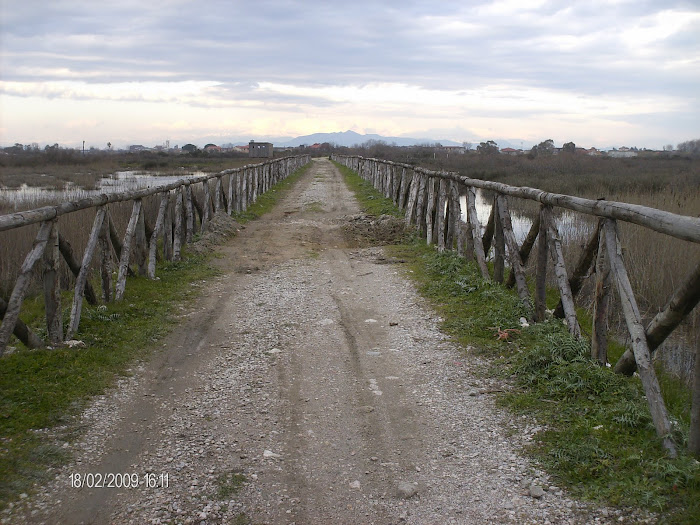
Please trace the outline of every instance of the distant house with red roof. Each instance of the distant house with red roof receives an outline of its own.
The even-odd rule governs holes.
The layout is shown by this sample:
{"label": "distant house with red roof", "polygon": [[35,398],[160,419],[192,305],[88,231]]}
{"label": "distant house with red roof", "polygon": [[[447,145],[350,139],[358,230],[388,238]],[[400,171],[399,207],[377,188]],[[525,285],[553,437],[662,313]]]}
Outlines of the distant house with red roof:
{"label": "distant house with red roof", "polygon": [[523,150],[517,150],[513,148],[507,147],[509,148],[503,148],[499,151],[503,154],[510,155],[517,155],[523,152],[521,151]]}

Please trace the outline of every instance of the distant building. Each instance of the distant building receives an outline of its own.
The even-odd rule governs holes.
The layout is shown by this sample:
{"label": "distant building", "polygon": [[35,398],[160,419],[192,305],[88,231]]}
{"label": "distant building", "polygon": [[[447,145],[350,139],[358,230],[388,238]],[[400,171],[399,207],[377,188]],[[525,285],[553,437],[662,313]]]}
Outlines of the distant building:
{"label": "distant building", "polygon": [[147,150],[149,149],[142,145],[133,145],[129,146],[129,150],[130,152],[134,152],[149,151]]}
{"label": "distant building", "polygon": [[522,150],[518,150],[513,148],[507,147],[508,148],[503,148],[499,151],[503,154],[510,155],[517,155],[522,153]]}
{"label": "distant building", "polygon": [[466,149],[462,146],[444,146],[442,149],[448,153],[462,154],[466,154]]}
{"label": "distant building", "polygon": [[265,142],[259,142],[249,141],[249,158],[273,158],[273,144]]}
{"label": "distant building", "polygon": [[622,148],[610,150],[607,155],[614,158],[629,158],[638,156],[638,152],[626,147],[620,147]]}

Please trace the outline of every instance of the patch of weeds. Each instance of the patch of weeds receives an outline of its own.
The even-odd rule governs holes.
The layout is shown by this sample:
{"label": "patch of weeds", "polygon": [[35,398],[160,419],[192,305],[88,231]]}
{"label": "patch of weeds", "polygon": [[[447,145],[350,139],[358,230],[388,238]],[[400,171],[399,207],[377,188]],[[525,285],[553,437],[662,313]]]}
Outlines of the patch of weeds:
{"label": "patch of weeds", "polygon": [[323,206],[321,202],[315,201],[316,202],[306,203],[305,206],[305,210],[311,212],[322,212],[323,210]]}
{"label": "patch of weeds", "polygon": [[252,525],[252,520],[244,513],[239,513],[234,519],[233,524],[236,525]]}
{"label": "patch of weeds", "polygon": [[397,217],[403,217],[403,212],[397,207],[396,207],[391,199],[387,199],[376,191],[370,182],[364,180],[355,172],[340,163],[333,161],[333,163],[340,171],[348,188],[354,193],[359,203],[361,208],[364,212],[374,216],[387,215],[391,215]]}
{"label": "patch of weeds", "polygon": [[276,204],[303,175],[313,164],[309,163],[297,170],[289,176],[270,188],[268,191],[258,196],[256,202],[249,206],[246,211],[233,214],[233,218],[242,225],[252,220],[256,219],[269,212]]}
{"label": "patch of weeds", "polygon": [[238,471],[234,470],[220,475],[216,478],[217,493],[217,497],[221,500],[229,499],[240,490],[240,489],[247,481],[245,475]]}

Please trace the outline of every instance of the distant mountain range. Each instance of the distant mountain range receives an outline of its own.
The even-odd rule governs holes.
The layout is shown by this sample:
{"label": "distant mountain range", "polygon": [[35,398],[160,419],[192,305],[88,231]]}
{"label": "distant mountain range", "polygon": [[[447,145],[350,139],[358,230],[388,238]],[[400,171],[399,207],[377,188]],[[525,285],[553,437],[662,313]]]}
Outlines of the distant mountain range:
{"label": "distant mountain range", "polygon": [[424,138],[392,137],[387,137],[376,134],[360,134],[353,131],[349,130],[344,132],[322,133],[317,133],[309,135],[301,136],[281,142],[277,142],[273,145],[281,147],[294,147],[302,145],[311,145],[315,143],[329,143],[341,146],[350,147],[362,144],[370,140],[381,141],[399,146],[410,146],[422,144],[434,144],[438,142],[443,145],[448,146],[461,146],[461,143],[449,140],[440,140]]}

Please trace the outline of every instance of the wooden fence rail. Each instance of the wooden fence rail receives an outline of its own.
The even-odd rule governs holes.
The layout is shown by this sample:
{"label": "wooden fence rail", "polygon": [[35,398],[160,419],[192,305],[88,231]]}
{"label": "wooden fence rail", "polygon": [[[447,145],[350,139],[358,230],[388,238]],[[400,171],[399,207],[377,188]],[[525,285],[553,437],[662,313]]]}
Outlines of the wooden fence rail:
{"label": "wooden fence rail", "polygon": [[[281,158],[207,175],[188,177],[157,187],[96,196],[76,201],[0,216],[0,232],[39,223],[40,227],[33,244],[20,269],[8,301],[0,300],[0,358],[4,353],[13,334],[30,348],[58,344],[73,338],[79,327],[83,298],[93,305],[99,302],[88,278],[92,260],[96,250],[100,251],[99,262],[104,301],[121,300],[124,296],[128,275],[134,273],[129,263],[134,261],[140,274],[155,280],[159,241],[162,237],[162,257],[167,260],[179,261],[183,245],[192,242],[196,224],[194,209],[200,210],[199,231],[204,233],[213,213],[225,210],[229,214],[243,211],[271,187],[310,161],[309,155]],[[19,318],[21,306],[31,281],[32,271],[39,261],[43,261],[42,273],[48,342],[40,340]],[[97,209],[86,247],[80,262],[76,260],[72,248],[60,234],[57,220],[60,216],[89,208]],[[62,326],[58,270],[61,254],[76,278],[69,324],[64,335]],[[131,215],[123,237],[119,235],[109,214],[109,203],[133,202]],[[143,198],[161,196],[154,222],[147,222]],[[117,278],[113,289],[111,270],[113,252],[118,260]],[[203,202],[197,202],[193,188],[202,186]],[[213,196],[210,187],[210,181],[214,183]],[[149,232],[148,224],[155,224]]]}
{"label": "wooden fence rail", "polygon": [[[658,232],[691,242],[700,243],[700,218],[679,215],[639,205],[601,200],[593,200],[470,178],[449,172],[430,170],[411,165],[378,159],[333,154],[331,158],[356,172],[405,211],[406,225],[417,229],[429,244],[435,244],[438,250],[457,249],[458,253],[475,260],[483,278],[504,283],[505,262],[509,262],[510,272],[507,284],[515,287],[529,314],[530,321],[543,321],[545,314],[544,296],[547,265],[551,262],[561,300],[554,314],[564,320],[571,334],[580,339],[581,331],[575,308],[575,300],[586,275],[593,273],[596,277],[592,356],[604,365],[607,358],[606,331],[611,289],[614,283],[619,295],[633,347],[616,364],[616,371],[630,375],[638,369],[657,433],[670,456],[676,456],[676,447],[670,436],[671,428],[668,415],[651,360],[651,354],[700,301],[700,262],[674,293],[666,306],[648,326],[644,327],[623,259],[617,225],[618,220],[633,223]],[[573,272],[566,267],[560,235],[552,217],[554,206],[598,217],[598,222]],[[540,202],[540,211],[522,246],[518,246],[513,230],[508,201],[508,196]],[[490,217],[484,229],[480,223],[476,209],[476,188],[490,191],[495,195]],[[535,295],[533,303],[523,269],[537,238],[539,238],[536,260]],[[493,246],[493,276],[487,264],[487,256]],[[460,208],[460,196],[466,196],[465,223]],[[696,370],[700,365],[700,356],[696,356]],[[700,429],[692,428],[691,433],[700,433]]]}

